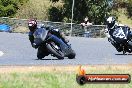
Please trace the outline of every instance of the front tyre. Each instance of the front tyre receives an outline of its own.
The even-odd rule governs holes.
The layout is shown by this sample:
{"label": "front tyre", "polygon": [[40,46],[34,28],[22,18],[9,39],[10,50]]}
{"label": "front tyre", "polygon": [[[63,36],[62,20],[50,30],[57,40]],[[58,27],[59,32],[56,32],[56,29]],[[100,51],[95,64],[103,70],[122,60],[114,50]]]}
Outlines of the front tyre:
{"label": "front tyre", "polygon": [[47,48],[50,52],[52,54],[59,59],[64,59],[64,53],[60,50],[58,45],[57,45],[53,42],[49,43],[47,43]]}

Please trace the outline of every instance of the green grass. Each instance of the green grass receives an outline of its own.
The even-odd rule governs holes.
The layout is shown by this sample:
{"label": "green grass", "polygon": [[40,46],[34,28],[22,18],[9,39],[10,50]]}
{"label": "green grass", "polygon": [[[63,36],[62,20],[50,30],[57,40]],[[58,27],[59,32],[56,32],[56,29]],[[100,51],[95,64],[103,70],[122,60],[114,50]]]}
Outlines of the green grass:
{"label": "green grass", "polygon": [[[132,82],[128,84],[86,84],[82,86],[80,86],[80,85],[76,83],[76,73],[72,71],[73,72],[65,72],[53,71],[51,72],[35,72],[19,73],[21,72],[8,73],[2,74],[4,73],[0,73],[0,88],[132,88]],[[90,73],[95,74],[102,74],[100,73],[107,74],[119,74],[123,73],[124,74],[128,74],[132,75],[132,69],[123,70],[115,69],[111,69],[111,67],[106,68],[108,69],[98,69],[94,70],[96,69],[87,70],[87,73],[92,74]]]}

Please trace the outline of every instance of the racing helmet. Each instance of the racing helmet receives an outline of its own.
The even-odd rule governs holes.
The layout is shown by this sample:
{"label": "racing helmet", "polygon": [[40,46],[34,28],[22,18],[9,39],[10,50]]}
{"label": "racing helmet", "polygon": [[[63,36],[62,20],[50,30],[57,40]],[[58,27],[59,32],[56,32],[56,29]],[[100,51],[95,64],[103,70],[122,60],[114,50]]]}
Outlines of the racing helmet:
{"label": "racing helmet", "polygon": [[106,21],[106,24],[109,29],[113,29],[115,25],[116,21],[114,17],[110,16],[112,17],[108,17]]}
{"label": "racing helmet", "polygon": [[36,30],[37,26],[37,21],[34,19],[30,19],[28,22],[28,24],[29,30],[34,32]]}

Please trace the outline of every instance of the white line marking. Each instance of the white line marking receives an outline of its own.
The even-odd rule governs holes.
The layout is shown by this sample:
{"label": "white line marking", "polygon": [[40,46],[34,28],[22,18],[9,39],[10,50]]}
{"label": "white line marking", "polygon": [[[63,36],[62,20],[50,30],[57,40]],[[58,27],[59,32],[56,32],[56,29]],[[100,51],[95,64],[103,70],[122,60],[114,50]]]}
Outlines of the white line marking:
{"label": "white line marking", "polygon": [[1,51],[0,52],[0,56],[3,56],[4,53]]}

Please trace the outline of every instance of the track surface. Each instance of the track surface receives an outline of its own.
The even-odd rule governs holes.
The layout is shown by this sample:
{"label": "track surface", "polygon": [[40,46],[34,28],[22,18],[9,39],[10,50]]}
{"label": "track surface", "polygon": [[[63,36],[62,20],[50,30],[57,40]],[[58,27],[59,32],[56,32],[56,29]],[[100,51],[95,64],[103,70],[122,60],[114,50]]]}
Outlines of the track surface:
{"label": "track surface", "polygon": [[28,35],[27,34],[13,33],[7,33],[1,32],[0,35],[0,51],[4,52],[4,56],[0,56],[0,65],[71,65],[86,64],[90,65],[105,64],[132,64],[132,54],[124,55],[121,54],[123,53],[118,53],[112,45],[108,42],[106,38],[92,38],[74,37],[68,37],[72,46],[76,53],[77,54],[75,59],[70,59],[66,58],[63,60],[59,60],[54,57],[50,56],[45,57],[43,60],[37,60],[36,54],[37,50],[32,48],[28,39]]}

